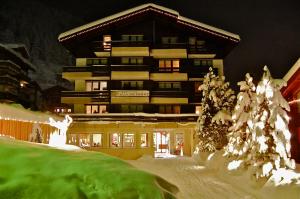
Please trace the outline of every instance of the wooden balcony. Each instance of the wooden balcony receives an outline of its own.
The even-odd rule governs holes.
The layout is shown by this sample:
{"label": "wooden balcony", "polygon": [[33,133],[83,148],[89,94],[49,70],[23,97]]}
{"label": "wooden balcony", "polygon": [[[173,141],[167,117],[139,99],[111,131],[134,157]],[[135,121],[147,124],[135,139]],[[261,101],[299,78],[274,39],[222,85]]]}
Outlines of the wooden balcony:
{"label": "wooden balcony", "polygon": [[111,65],[111,70],[114,71],[148,71],[150,70],[150,66],[148,65],[134,65],[130,64],[132,65]]}
{"label": "wooden balcony", "polygon": [[158,90],[154,91],[151,91],[151,97],[167,97],[174,98],[178,97],[180,98],[184,97],[188,97],[188,93],[187,91],[171,90]]}
{"label": "wooden balcony", "polygon": [[92,76],[110,76],[110,67],[107,65],[99,65],[95,66],[78,67],[63,67],[63,72],[72,72],[70,73],[77,72],[91,72],[92,74]]}
{"label": "wooden balcony", "polygon": [[103,114],[70,114],[70,115],[74,120],[75,121],[128,121],[132,122],[136,121],[145,122],[196,122],[198,118],[198,114],[162,114],[154,113],[156,114],[138,113],[107,113]]}
{"label": "wooden balcony", "polygon": [[90,98],[90,101],[93,102],[109,102],[110,100],[110,95],[109,91],[62,91],[61,93],[61,97],[64,98]]}

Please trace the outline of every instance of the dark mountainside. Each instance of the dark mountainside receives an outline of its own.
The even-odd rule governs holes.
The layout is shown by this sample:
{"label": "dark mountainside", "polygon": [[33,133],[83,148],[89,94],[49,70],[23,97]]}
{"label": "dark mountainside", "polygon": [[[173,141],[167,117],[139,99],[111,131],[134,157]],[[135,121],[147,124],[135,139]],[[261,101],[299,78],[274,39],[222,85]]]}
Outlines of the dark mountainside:
{"label": "dark mountainside", "polygon": [[66,12],[61,11],[34,0],[28,1],[15,0],[13,1],[6,1],[0,4],[0,43],[24,43],[29,51],[31,57],[31,61],[36,65],[37,71],[36,73],[32,75],[33,79],[39,82],[39,83],[42,88],[46,88],[52,85],[59,84],[63,84],[63,82],[59,81],[56,74],[61,74],[63,64],[64,65],[68,65],[72,64],[72,57],[57,41],[57,35],[64,31],[85,23],[82,19],[74,17]]}

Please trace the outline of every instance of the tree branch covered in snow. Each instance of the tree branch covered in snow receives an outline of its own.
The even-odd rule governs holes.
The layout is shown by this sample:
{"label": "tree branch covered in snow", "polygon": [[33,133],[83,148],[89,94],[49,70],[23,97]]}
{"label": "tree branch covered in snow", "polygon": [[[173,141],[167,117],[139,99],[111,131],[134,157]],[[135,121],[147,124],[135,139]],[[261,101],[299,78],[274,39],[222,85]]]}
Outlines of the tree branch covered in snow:
{"label": "tree branch covered in snow", "polygon": [[233,90],[229,88],[229,83],[225,82],[225,78],[217,76],[213,73],[212,67],[209,72],[205,77],[203,83],[198,89],[202,91],[201,110],[199,117],[197,121],[196,131],[199,137],[200,141],[197,147],[201,151],[214,151],[219,148],[222,148],[227,142],[227,131],[230,125],[231,121],[231,112],[233,108],[235,98]]}
{"label": "tree branch covered in snow", "polygon": [[288,129],[288,124],[289,118],[286,112],[290,110],[288,103],[286,101],[281,94],[280,89],[287,84],[283,80],[273,79],[267,67],[265,65],[262,80],[257,84],[256,93],[253,93],[254,86],[250,77],[246,75],[246,81],[241,83],[241,91],[238,97],[238,101],[233,116],[234,123],[230,130],[231,130],[228,147],[227,145],[225,155],[234,155],[236,160],[241,160],[246,167],[251,166],[257,178],[264,177],[269,177],[276,171],[280,169],[295,169],[295,162],[291,159],[290,150],[291,147],[290,142],[291,135]]}
{"label": "tree branch covered in snow", "polygon": [[245,81],[242,81],[237,84],[240,86],[240,92],[237,97],[237,102],[233,112],[232,117],[233,124],[229,129],[228,140],[229,140],[228,144],[225,148],[225,156],[229,157],[234,156],[238,160],[242,160],[246,158],[247,160],[248,153],[250,149],[251,141],[251,136],[250,129],[247,122],[248,121],[251,109],[255,100],[255,86],[253,83],[253,78],[247,73],[245,77]]}

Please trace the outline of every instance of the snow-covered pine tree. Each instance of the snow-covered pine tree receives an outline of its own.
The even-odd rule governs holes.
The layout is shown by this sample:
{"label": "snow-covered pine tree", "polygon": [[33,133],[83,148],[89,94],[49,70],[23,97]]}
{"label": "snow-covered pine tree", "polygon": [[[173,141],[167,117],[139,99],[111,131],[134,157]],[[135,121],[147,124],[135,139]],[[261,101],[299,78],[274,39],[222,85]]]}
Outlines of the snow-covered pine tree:
{"label": "snow-covered pine tree", "polygon": [[228,138],[228,144],[225,148],[225,156],[230,157],[234,156],[236,160],[246,159],[249,151],[250,150],[251,138],[250,130],[247,123],[252,106],[253,108],[253,103],[255,99],[255,86],[253,82],[253,79],[248,72],[245,76],[245,81],[237,82],[240,87],[240,92],[237,97],[237,101],[236,105],[232,114],[232,125],[229,129]]}
{"label": "snow-covered pine tree", "polygon": [[273,170],[277,170],[281,168],[295,168],[295,162],[290,157],[290,139],[291,135],[288,128],[288,122],[289,118],[286,112],[290,110],[289,105],[281,94],[280,89],[287,84],[285,81],[280,79],[273,79],[267,67],[265,65],[263,76],[256,89],[257,101],[256,105],[252,109],[251,117],[248,123],[251,129],[252,142],[250,154],[249,165],[253,165],[256,177],[269,177],[272,173]]}
{"label": "snow-covered pine tree", "polygon": [[229,88],[229,83],[225,81],[224,76],[220,77],[215,75],[211,67],[208,74],[204,77],[203,84],[199,88],[202,92],[201,109],[199,117],[197,121],[196,130],[198,136],[200,141],[197,147],[196,151],[214,151],[219,148],[222,148],[227,142],[227,137],[226,137],[228,129],[231,124],[231,112],[234,106],[235,96],[233,90]]}

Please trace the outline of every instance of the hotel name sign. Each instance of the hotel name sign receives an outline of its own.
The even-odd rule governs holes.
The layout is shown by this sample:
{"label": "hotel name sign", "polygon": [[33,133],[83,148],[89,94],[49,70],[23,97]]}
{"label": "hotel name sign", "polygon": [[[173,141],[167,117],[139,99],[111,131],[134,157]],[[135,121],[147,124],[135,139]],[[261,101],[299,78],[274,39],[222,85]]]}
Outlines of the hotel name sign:
{"label": "hotel name sign", "polygon": [[119,90],[120,91],[112,91],[112,96],[119,97],[148,97],[149,95],[149,91],[143,90],[128,90],[124,91],[123,89],[123,91]]}

